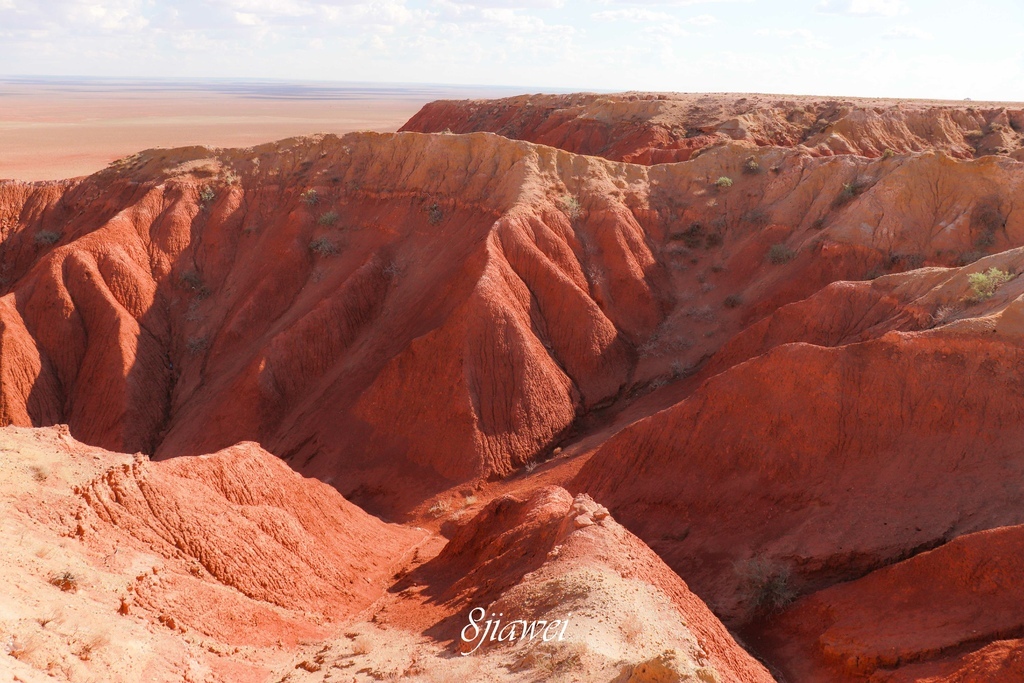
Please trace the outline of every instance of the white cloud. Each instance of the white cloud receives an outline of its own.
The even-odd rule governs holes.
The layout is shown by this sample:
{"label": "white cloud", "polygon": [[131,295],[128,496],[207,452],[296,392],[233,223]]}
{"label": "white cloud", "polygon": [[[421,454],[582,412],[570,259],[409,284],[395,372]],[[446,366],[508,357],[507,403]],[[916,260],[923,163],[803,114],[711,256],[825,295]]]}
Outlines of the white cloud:
{"label": "white cloud", "polygon": [[675,17],[663,12],[658,12],[641,8],[630,8],[626,9],[608,10],[592,14],[591,18],[596,21],[621,21],[644,22],[676,22]]}
{"label": "white cloud", "polygon": [[910,11],[903,0],[822,0],[818,5],[818,11],[825,13],[865,17],[872,16],[880,16],[891,17],[906,14]]}
{"label": "white cloud", "polygon": [[829,45],[816,36],[814,33],[807,29],[798,28],[800,29],[761,29],[754,31],[755,35],[774,37],[793,42],[801,46],[817,49],[827,49]]}
{"label": "white cloud", "polygon": [[894,27],[887,29],[881,34],[883,38],[890,39],[929,40],[934,37],[928,32],[916,27]]}
{"label": "white cloud", "polygon": [[714,16],[706,14],[699,15],[686,20],[686,23],[697,26],[706,26],[718,23],[718,19]]}

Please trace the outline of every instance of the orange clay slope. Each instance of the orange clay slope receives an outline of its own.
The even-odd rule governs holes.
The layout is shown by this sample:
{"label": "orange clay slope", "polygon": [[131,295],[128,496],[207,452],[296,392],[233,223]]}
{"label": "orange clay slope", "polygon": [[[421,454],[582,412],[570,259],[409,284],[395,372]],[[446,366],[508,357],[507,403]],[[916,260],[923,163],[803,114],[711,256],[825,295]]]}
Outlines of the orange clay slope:
{"label": "orange clay slope", "polygon": [[0,430],[4,554],[0,564],[5,590],[0,602],[0,635],[8,646],[0,657],[0,671],[14,674],[13,680],[198,681],[267,681],[278,668],[287,667],[299,642],[324,639],[384,595],[392,574],[426,537],[423,531],[386,524],[353,506],[324,483],[302,477],[255,444],[243,443],[214,454],[153,464],[143,457],[108,452],[76,442],[62,427],[34,430],[11,427]]}
{"label": "orange clay slope", "polygon": [[690,371],[749,323],[836,280],[856,279],[922,264],[954,264],[1019,243],[1022,226],[1013,208],[1018,162],[989,157],[965,164],[934,153],[871,161],[856,157],[813,158],[791,149],[724,146],[686,164],[634,167],[489,135],[357,134],[287,141],[249,151],[180,150],[144,153],[79,182],[0,185],[3,265],[0,417],[21,426],[67,422],[76,438],[99,446],[166,457],[212,451],[254,439],[304,473],[329,481],[357,503],[400,514],[433,493],[475,478],[499,477],[549,452],[593,411]]}
{"label": "orange clay slope", "polygon": [[991,154],[1012,154],[1019,159],[1024,125],[1024,109],[1018,104],[810,97],[804,96],[653,93],[624,93],[620,94],[525,95],[494,100],[440,100],[424,106],[401,130],[424,132],[495,132],[508,137],[554,146],[577,153],[642,164],[682,162],[706,149],[730,141],[742,141],[761,146],[798,146],[817,156],[848,154],[876,157],[889,153],[941,150],[959,159]]}
{"label": "orange clay slope", "polygon": [[[323,483],[302,477],[254,444],[243,443],[213,454],[156,463],[79,444],[61,426],[46,429],[0,428],[0,509],[2,513],[0,575],[6,588],[0,599],[0,672],[17,681],[180,681],[213,683],[353,680],[473,681],[600,680],[675,680],[771,682],[770,673],[741,648],[708,609],[664,563],[587,496],[573,497],[559,487],[539,487],[520,497],[506,496],[469,515],[451,543],[432,559],[445,540],[423,530],[386,524],[359,510]],[[532,638],[480,639],[470,657],[463,657],[454,642],[471,606],[540,623]]]}
{"label": "orange clay slope", "polygon": [[[0,184],[3,279],[0,301],[0,420],[23,426],[66,423],[76,439],[112,450],[143,451],[158,460],[209,453],[251,440],[375,514],[440,527],[452,544],[421,566],[377,617],[432,643],[450,642],[474,600],[493,602],[519,578],[514,557],[548,557],[560,532],[530,525],[510,536],[487,516],[523,505],[541,483],[588,495],[638,537],[730,627],[741,630],[768,664],[793,672],[809,666],[817,632],[804,629],[790,652],[771,643],[772,616],[791,601],[867,575],[967,534],[1024,523],[1017,477],[1024,392],[1021,388],[1024,218],[1018,208],[1024,164],[1006,156],[971,157],[929,139],[876,158],[748,139],[715,144],[682,164],[628,164],[486,133],[455,135],[400,133],[297,138],[249,150],[184,149],[141,153],[79,182]],[[969,619],[949,638],[979,652],[1004,632],[971,638]],[[479,510],[475,499],[508,492],[507,502]],[[879,668],[900,676],[904,661],[885,660]],[[523,553],[486,562],[509,543]],[[681,591],[652,568],[661,592]],[[559,650],[543,666],[574,659]],[[478,512],[479,537],[465,527]],[[914,662],[939,661],[930,649]]]}

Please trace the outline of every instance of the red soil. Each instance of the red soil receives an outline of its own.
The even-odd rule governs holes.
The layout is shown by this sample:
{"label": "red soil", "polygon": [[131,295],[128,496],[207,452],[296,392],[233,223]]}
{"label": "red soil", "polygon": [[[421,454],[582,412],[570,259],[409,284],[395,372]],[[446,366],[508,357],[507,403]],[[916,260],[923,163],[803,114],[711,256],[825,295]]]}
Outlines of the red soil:
{"label": "red soil", "polygon": [[[84,490],[101,520],[185,567],[163,598],[140,598],[150,609],[199,614],[188,627],[227,639],[238,625],[203,613],[213,583],[272,610],[309,608],[321,618],[371,614],[393,643],[374,665],[401,673],[417,669],[397,651],[403,629],[419,648],[450,648],[471,606],[533,605],[544,615],[582,600],[593,613],[658,613],[644,628],[689,634],[659,650],[626,646],[622,630],[587,621],[591,650],[487,654],[483,666],[553,668],[578,660],[602,676],[621,658],[636,681],[666,667],[696,675],[703,662],[744,682],[766,676],[703,605],[752,638],[769,663],[799,675],[927,676],[950,682],[1018,666],[1017,626],[1001,621],[971,637],[972,615],[916,635],[913,619],[892,620],[892,633],[866,626],[904,590],[903,559],[939,576],[961,536],[982,558],[988,531],[1024,523],[1018,459],[1023,424],[1024,280],[1011,278],[986,297],[970,277],[994,267],[1016,276],[1024,267],[1021,163],[968,142],[973,124],[1014,141],[1015,110],[798,102],[567,96],[546,100],[429,106],[409,126],[515,126],[577,151],[641,160],[658,145],[637,138],[697,105],[715,142],[683,164],[633,165],[494,135],[357,134],[296,139],[248,150],[185,149],[142,153],[86,179],[56,183],[0,183],[0,420],[7,425],[67,424],[76,439],[114,451],[143,451],[162,463],[125,466]],[[415,541],[353,507],[439,530],[452,541],[432,536],[382,597],[384,561]],[[299,472],[330,484],[348,498],[289,474],[246,440],[256,442]],[[254,523],[249,506],[267,502],[292,516]],[[307,661],[306,672],[344,654],[334,644]],[[833,645],[833,623],[857,639]],[[1014,604],[1010,583],[992,593]],[[603,124],[576,125],[600,109]],[[184,496],[202,489],[201,506]],[[372,586],[346,583],[367,574]]]}
{"label": "red soil", "polygon": [[648,165],[685,161],[706,149],[736,140],[759,146],[799,147],[812,155],[827,156],[847,153],[876,158],[888,152],[899,153],[939,150],[960,159],[990,154],[1021,155],[1024,110],[1018,104],[980,103],[967,106],[960,102],[840,98],[836,99],[765,95],[727,96],[692,94],[627,93],[623,94],[526,95],[494,100],[440,100],[426,105],[400,130],[433,133],[495,132],[506,137],[553,146],[577,153]]}
{"label": "red soil", "polygon": [[877,571],[857,581],[829,588],[802,600],[761,628],[764,648],[791,680],[813,681],[1012,681],[1024,677],[1024,642],[1018,639],[1024,631],[1024,598],[1018,590],[1024,580],[1024,527],[1010,526],[962,536],[938,548]]}

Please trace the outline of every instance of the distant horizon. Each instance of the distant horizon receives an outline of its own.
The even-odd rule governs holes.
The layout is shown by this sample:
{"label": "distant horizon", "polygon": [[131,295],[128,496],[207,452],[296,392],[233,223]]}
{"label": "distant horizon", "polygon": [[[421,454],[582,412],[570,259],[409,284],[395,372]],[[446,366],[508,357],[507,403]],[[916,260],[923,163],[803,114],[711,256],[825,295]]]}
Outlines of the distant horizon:
{"label": "distant horizon", "polygon": [[[583,89],[550,88],[479,83],[473,84],[389,81],[373,81],[283,78],[250,76],[234,77],[163,76],[143,77],[130,77],[70,74],[0,74],[0,84],[41,85],[45,84],[57,86],[112,85],[123,87],[163,84],[181,86],[182,91],[206,85],[211,87],[198,89],[225,94],[243,94],[218,89],[216,85],[254,85],[329,86],[335,90],[362,88],[376,94],[394,91],[409,95],[452,92],[493,91],[496,96],[512,97],[545,94],[654,94],[731,95],[827,99],[914,101],[928,102],[1024,104],[1024,99],[997,99],[918,97],[896,97],[881,95],[857,95],[828,93],[764,92],[742,91],[715,91]],[[284,99],[323,99],[318,97],[280,96]],[[166,88],[159,92],[170,92],[175,88]]]}
{"label": "distant horizon", "polygon": [[[80,74],[86,78],[283,80],[495,87],[547,92],[812,93],[816,96],[949,100],[1024,101],[1024,6],[1007,0],[979,0],[967,10],[954,0],[797,0],[783,4],[757,0],[597,0],[502,0],[493,3],[468,0],[213,0],[209,2],[154,0],[0,0],[0,61],[6,74],[40,77]],[[983,16],[996,30],[966,30],[966,21]]]}

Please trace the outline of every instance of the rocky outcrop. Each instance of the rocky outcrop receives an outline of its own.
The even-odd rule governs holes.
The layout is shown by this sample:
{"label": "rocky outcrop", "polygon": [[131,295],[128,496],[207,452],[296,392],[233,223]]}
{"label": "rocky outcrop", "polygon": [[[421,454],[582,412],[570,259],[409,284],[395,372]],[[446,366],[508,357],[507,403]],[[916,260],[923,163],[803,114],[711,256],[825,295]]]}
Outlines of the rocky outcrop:
{"label": "rocky outcrop", "polygon": [[442,100],[426,104],[401,130],[432,133],[494,132],[507,137],[561,148],[571,152],[648,165],[685,161],[709,148],[735,141],[752,146],[796,147],[815,156],[856,155],[871,157],[936,150],[963,159],[990,154],[1021,156],[1024,111],[1018,107],[980,103],[976,106],[947,102],[798,97],[691,94],[626,93],[602,95],[583,93],[568,95],[526,95],[494,100]]}
{"label": "rocky outcrop", "polygon": [[951,313],[939,311],[970,296],[968,273],[996,267],[1012,272],[1021,269],[1021,250],[1013,250],[961,270],[928,269],[867,283],[833,285],[808,300],[790,305],[740,335],[708,364],[706,380],[684,401],[628,427],[606,442],[581,470],[574,484],[604,503],[691,584],[729,624],[741,624],[775,602],[860,575],[966,533],[1021,522],[1019,493],[999,483],[1013,477],[1024,398],[1013,370],[1021,359],[1020,336],[1001,323],[1019,304],[1024,282],[1015,280],[990,299]]}
{"label": "rocky outcrop", "polygon": [[1024,605],[1019,591],[1024,564],[1020,561],[1024,527],[1010,526],[962,536],[940,547],[872,573],[856,581],[826,589],[800,601],[761,628],[762,646],[790,679],[804,681],[969,681],[1008,681],[1020,678]]}
{"label": "rocky outcrop", "polygon": [[[545,487],[497,498],[475,515],[465,520],[441,552],[394,587],[443,607],[443,613],[455,612],[427,631],[453,640],[458,651],[501,659],[514,671],[551,671],[590,680],[652,681],[675,680],[767,682],[773,680],[766,670],[741,648],[713,614],[655,554],[585,494],[574,498],[560,487]],[[524,624],[545,624],[558,623],[549,641],[511,636]],[[487,619],[502,621],[495,640],[483,633]],[[474,618],[480,630],[468,629],[475,608],[484,612]]]}
{"label": "rocky outcrop", "polygon": [[144,153],[80,182],[0,185],[7,292],[0,300],[0,418],[22,426],[67,423],[78,438],[109,449],[149,452],[159,458],[210,452],[253,439],[305,474],[326,480],[355,502],[386,514],[404,514],[427,497],[465,481],[505,476],[580,431],[581,418],[691,372],[750,322],[833,283],[929,264],[950,265],[1020,244],[1024,230],[1012,201],[1020,181],[1015,162],[990,158],[965,164],[939,154],[880,160],[812,158],[790,150],[724,146],[685,164],[633,167],[488,135],[359,134],[289,141],[252,150],[187,149]]}

